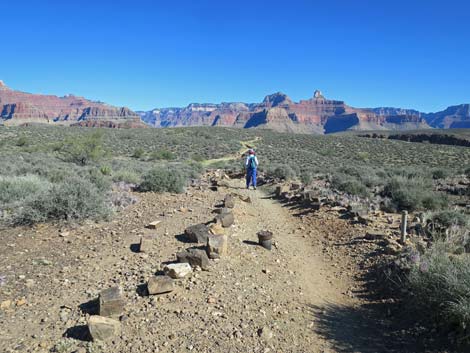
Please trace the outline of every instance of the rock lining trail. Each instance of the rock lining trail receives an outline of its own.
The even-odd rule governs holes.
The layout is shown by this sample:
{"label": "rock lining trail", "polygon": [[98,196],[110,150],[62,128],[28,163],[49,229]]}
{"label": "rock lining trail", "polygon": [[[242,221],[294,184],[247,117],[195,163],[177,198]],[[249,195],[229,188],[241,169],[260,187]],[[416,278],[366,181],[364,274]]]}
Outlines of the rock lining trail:
{"label": "rock lining trail", "polygon": [[[262,191],[245,190],[242,179],[229,180],[229,187],[214,192],[206,188],[190,188],[186,194],[139,194],[140,202],[117,215],[112,221],[95,224],[91,222],[64,231],[53,225],[39,225],[33,228],[14,229],[2,232],[1,238],[9,252],[0,259],[0,273],[7,275],[6,285],[0,288],[0,303],[10,299],[12,305],[0,311],[0,351],[47,352],[61,345],[67,347],[64,352],[84,349],[93,352],[330,352],[338,351],[353,352],[411,351],[387,334],[388,324],[377,311],[366,309],[370,302],[358,295],[352,295],[351,289],[361,289],[355,278],[356,267],[350,248],[338,248],[337,243],[350,238],[359,230],[327,209],[304,217],[297,210],[285,207]],[[157,273],[161,273],[165,265],[176,260],[176,254],[194,245],[185,242],[184,228],[214,219],[213,207],[221,202],[228,193],[251,198],[251,203],[236,198],[234,210],[235,224],[228,229],[228,254],[219,260],[211,260],[209,271],[197,271],[176,282],[174,292],[148,297],[144,289],[148,280]],[[111,341],[89,343],[85,326],[99,291],[118,284],[123,288],[126,304],[124,313],[120,318],[122,332]],[[258,245],[256,232],[267,229],[274,233],[272,252]],[[146,243],[144,253],[134,251],[143,236],[151,236],[152,243]],[[144,227],[157,219],[155,230]]]}

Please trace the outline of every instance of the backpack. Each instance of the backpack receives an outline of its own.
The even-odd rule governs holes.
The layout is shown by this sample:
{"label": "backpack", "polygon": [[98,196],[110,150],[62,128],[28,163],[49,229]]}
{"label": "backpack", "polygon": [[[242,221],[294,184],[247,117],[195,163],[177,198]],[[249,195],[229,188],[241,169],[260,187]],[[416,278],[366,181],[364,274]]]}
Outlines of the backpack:
{"label": "backpack", "polygon": [[256,165],[255,157],[253,156],[249,157],[250,161],[249,159],[248,165],[249,169],[256,169],[257,166]]}

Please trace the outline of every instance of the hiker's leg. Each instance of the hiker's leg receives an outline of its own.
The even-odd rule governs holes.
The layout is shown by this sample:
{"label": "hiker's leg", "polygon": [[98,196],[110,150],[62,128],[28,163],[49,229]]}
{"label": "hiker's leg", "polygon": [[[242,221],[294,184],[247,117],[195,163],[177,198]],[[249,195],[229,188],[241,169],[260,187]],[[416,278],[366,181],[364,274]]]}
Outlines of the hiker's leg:
{"label": "hiker's leg", "polygon": [[252,170],[248,169],[246,175],[246,187],[249,188],[250,182],[252,177],[251,172],[251,171]]}
{"label": "hiker's leg", "polygon": [[257,179],[256,181],[257,175],[257,170],[255,169],[253,169],[252,174],[252,184],[255,189],[257,185]]}

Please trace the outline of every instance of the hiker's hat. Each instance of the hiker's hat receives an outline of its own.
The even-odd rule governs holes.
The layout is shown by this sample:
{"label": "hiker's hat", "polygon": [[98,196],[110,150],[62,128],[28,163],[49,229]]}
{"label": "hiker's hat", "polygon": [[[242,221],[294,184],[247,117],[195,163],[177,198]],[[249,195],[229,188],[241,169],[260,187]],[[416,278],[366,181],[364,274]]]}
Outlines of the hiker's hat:
{"label": "hiker's hat", "polygon": [[250,154],[254,154],[255,153],[253,149],[249,149],[248,152]]}

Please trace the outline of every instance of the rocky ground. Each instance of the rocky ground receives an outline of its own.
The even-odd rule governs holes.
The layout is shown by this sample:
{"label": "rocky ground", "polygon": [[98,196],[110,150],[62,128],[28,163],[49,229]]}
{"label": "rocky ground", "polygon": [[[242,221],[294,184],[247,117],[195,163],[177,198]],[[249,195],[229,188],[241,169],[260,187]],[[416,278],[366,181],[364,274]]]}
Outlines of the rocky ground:
{"label": "rocky ground", "polygon": [[[397,331],[395,315],[386,304],[371,297],[368,287],[370,282],[366,275],[383,248],[371,233],[390,238],[398,237],[398,216],[377,214],[376,220],[364,225],[343,217],[342,208],[326,206],[317,211],[274,199],[268,190],[244,190],[242,180],[236,179],[214,192],[205,186],[190,187],[185,194],[136,194],[140,201],[107,222],[61,227],[47,224],[1,231],[0,238],[3,251],[0,260],[0,351],[5,352],[248,352],[410,352],[421,350],[406,331]],[[252,202],[244,202],[237,196],[234,210],[235,224],[226,230],[228,237],[228,254],[219,260],[212,260],[208,271],[196,270],[176,283],[176,288],[172,293],[150,296],[146,292],[146,283],[151,276],[160,272],[165,264],[176,260],[176,253],[195,245],[188,243],[183,233],[186,227],[214,219],[213,211],[227,193],[243,196],[249,195]],[[87,325],[90,314],[94,314],[94,302],[101,290],[118,285],[122,287],[126,303],[124,312],[119,318],[121,332],[107,341],[90,341]],[[267,229],[274,233],[274,245],[271,252],[258,245],[256,232]],[[155,235],[148,252],[138,252],[138,243],[143,235]],[[152,221],[161,221],[154,230],[145,227]]]}

